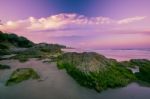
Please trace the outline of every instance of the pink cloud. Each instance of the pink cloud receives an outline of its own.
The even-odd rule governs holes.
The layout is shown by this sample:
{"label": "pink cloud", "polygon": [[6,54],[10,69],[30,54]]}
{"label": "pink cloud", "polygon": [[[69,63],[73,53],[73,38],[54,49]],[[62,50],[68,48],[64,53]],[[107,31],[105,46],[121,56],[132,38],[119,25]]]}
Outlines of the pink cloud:
{"label": "pink cloud", "polygon": [[21,35],[27,37],[31,40],[35,42],[42,42],[57,43],[61,43],[66,44],[70,46],[76,47],[80,46],[86,48],[90,48],[90,47],[94,48],[98,48],[103,47],[107,48],[115,46],[115,47],[124,46],[128,46],[132,47],[139,46],[145,46],[149,44],[150,44],[150,35],[146,35],[144,34],[149,34],[149,29],[150,21],[148,17],[142,16],[140,16],[116,20],[115,20],[111,18],[98,16],[99,17],[87,17],[83,15],[73,14],[69,14],[61,13],[63,14],[54,15],[48,16],[50,17],[40,18],[30,17],[26,19],[22,20],[14,21],[9,21],[0,26],[0,30],[8,32],[13,32],[19,35]]}
{"label": "pink cloud", "polygon": [[117,23],[120,24],[128,24],[134,22],[140,21],[145,19],[147,17],[145,16],[137,16],[135,17],[127,18],[119,20]]}
{"label": "pink cloud", "polygon": [[109,28],[109,30],[113,28],[122,28],[121,24],[127,24],[138,21],[142,20],[141,21],[145,19],[145,16],[139,16],[128,18],[123,19],[119,20],[114,20],[110,18],[106,17],[91,17],[89,18],[83,15],[71,14],[61,13],[63,14],[53,15],[52,15],[48,17],[44,18],[39,18],[39,19],[32,17],[27,18],[29,19],[14,21],[9,21],[0,26],[0,29],[6,31],[14,31],[16,32],[18,30],[31,31],[54,30],[58,30],[72,28],[90,28],[94,29],[103,28],[107,28],[107,31]]}

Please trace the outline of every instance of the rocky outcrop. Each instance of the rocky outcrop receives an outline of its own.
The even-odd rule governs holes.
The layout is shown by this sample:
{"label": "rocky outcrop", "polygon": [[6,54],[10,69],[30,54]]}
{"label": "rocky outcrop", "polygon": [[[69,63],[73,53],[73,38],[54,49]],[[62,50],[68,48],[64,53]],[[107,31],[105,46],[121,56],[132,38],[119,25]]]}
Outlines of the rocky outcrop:
{"label": "rocky outcrop", "polygon": [[94,90],[100,91],[104,90],[108,88],[112,88],[117,87],[124,86],[131,82],[131,81],[136,79],[132,72],[124,67],[120,63],[113,59],[108,59],[102,55],[92,52],[86,52],[82,53],[68,52],[70,53],[65,53],[59,57],[57,62],[58,68],[62,69],[64,68],[79,84],[89,88],[96,89]]}
{"label": "rocky outcrop", "polygon": [[131,59],[128,63],[130,64],[127,66],[133,67],[134,66],[138,66],[139,68],[139,72],[136,72],[135,74],[138,79],[143,81],[146,82],[150,83],[150,61],[146,59]]}
{"label": "rocky outcrop", "polygon": [[14,59],[18,59],[21,62],[25,62],[31,58],[37,58],[41,59],[50,58],[54,58],[58,56],[58,55],[62,53],[61,48],[65,48],[67,47],[62,45],[56,44],[52,44],[42,43],[36,44],[24,37],[18,36],[15,34],[10,34],[4,33],[0,31],[0,61],[1,60],[5,59],[1,57],[2,56],[6,55],[10,55],[14,54],[16,55],[10,58]]}

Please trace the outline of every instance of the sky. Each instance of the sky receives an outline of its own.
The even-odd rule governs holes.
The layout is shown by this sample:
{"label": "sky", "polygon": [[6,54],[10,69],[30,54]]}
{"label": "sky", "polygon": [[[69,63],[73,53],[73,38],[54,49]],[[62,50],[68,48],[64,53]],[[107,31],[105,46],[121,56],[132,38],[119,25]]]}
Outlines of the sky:
{"label": "sky", "polygon": [[90,49],[139,49],[150,48],[150,12],[149,14],[150,8],[150,0],[0,0],[0,18],[2,25],[0,25],[0,30],[9,33],[14,33],[21,36],[24,36],[36,43],[44,42],[51,43],[57,43],[66,45],[72,47]]}

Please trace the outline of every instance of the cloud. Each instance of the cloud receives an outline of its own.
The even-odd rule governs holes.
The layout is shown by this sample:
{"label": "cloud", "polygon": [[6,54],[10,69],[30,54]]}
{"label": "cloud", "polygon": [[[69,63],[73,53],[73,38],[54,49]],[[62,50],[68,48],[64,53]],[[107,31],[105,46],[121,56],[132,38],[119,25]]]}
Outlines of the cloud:
{"label": "cloud", "polygon": [[73,28],[86,27],[87,27],[87,25],[91,26],[92,25],[102,25],[109,24],[113,22],[113,20],[107,17],[93,17],[89,18],[82,15],[75,14],[71,14],[61,13],[63,14],[53,15],[46,18],[41,18],[37,19],[33,17],[29,17],[28,19],[24,20],[13,21],[9,21],[3,24],[5,25],[1,26],[0,27],[1,30],[11,31],[15,31],[19,29],[20,31],[20,29],[30,31],[34,31],[51,30],[57,30]]}
{"label": "cloud", "polygon": [[128,24],[134,22],[140,21],[146,18],[146,16],[135,16],[137,17],[126,18],[118,21],[117,23],[120,24]]}
{"label": "cloud", "polygon": [[[68,13],[70,14],[65,13],[61,13],[63,14],[52,15],[48,17],[44,17],[37,19],[39,18],[31,17],[27,18],[27,19],[15,21],[8,21],[2,25],[0,25],[0,30],[8,32],[14,32],[18,33],[21,32],[26,32],[30,33],[35,32],[48,32],[65,31],[72,31],[74,30],[79,31],[77,30],[84,31],[93,31],[97,32],[114,31],[119,31],[133,29],[139,29],[139,26],[141,29],[141,25],[140,23],[147,17],[145,16],[139,16],[128,18],[123,19],[119,20],[115,20],[108,17],[104,17],[100,16],[96,17],[87,17],[83,15],[79,15],[74,13]],[[128,24],[128,26],[126,25],[121,25],[124,24]],[[138,22],[138,24],[136,23],[135,25],[135,22]],[[147,26],[149,25],[148,23]]]}
{"label": "cloud", "polygon": [[[111,19],[113,18],[99,16],[97,17],[88,17],[83,15],[79,15],[74,13],[69,14],[65,13],[61,13],[63,14],[52,15],[48,17],[44,17],[40,18],[30,17],[26,19],[22,20],[12,21],[8,21],[2,25],[0,25],[0,30],[3,31],[9,32],[13,32],[19,35],[24,36],[33,41],[37,43],[41,42],[56,43],[60,43],[71,46],[75,47],[79,47],[80,46],[85,48],[96,47],[94,48],[103,47],[108,48],[114,46],[123,46],[128,44],[126,43],[130,43],[133,42],[132,46],[133,45],[144,44],[149,43],[150,45],[150,38],[149,34],[150,34],[149,30],[150,20],[145,16],[139,16],[117,20]],[[123,25],[123,24],[127,24],[128,25]],[[141,40],[138,39],[141,38]],[[126,41],[131,41],[129,42]]]}
{"label": "cloud", "polygon": [[65,13],[61,13],[63,14],[53,15],[50,16],[45,18],[43,17],[38,19],[33,17],[29,17],[28,19],[15,21],[9,21],[0,26],[0,29],[6,31],[11,31],[15,32],[20,31],[45,31],[49,30],[50,31],[59,30],[82,29],[101,29],[106,28],[108,27],[109,29],[117,25],[117,28],[119,24],[127,24],[145,19],[145,16],[138,16],[130,18],[126,18],[121,20],[114,20],[110,18],[106,17],[101,17],[103,16],[97,17],[87,17],[83,15],[74,14],[74,13],[69,14]]}

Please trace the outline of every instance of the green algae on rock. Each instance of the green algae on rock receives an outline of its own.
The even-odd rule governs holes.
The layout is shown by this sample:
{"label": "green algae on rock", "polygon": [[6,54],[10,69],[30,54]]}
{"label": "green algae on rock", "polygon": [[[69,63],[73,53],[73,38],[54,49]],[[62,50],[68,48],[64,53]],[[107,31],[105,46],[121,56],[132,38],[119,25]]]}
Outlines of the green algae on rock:
{"label": "green algae on rock", "polygon": [[132,60],[132,61],[134,64],[139,66],[139,72],[135,73],[135,74],[139,80],[140,80],[150,83],[150,61],[145,59],[138,59],[140,60],[135,59],[137,60]]}
{"label": "green algae on rock", "polygon": [[125,67],[120,64],[120,63],[113,59],[109,59],[103,56],[93,52],[87,52],[81,53],[71,52],[67,52],[69,53],[65,53],[58,57],[57,64],[58,68],[63,69],[63,68],[66,69],[67,73],[71,75],[80,85],[90,88],[94,89],[99,92],[106,89],[118,87],[125,86],[131,82],[132,81],[136,79],[135,75],[129,70]]}
{"label": "green algae on rock", "polygon": [[121,64],[127,67],[135,68],[135,66],[139,67],[139,72],[136,72],[135,75],[137,78],[139,80],[150,83],[150,60],[144,59],[130,59],[132,60],[128,61],[121,62]]}
{"label": "green algae on rock", "polygon": [[10,66],[6,65],[0,64],[0,69],[10,69]]}
{"label": "green algae on rock", "polygon": [[25,80],[32,79],[39,79],[40,77],[36,72],[34,69],[30,68],[19,68],[17,69],[13,72],[8,80],[7,79],[6,86],[14,85],[21,82]]}
{"label": "green algae on rock", "polygon": [[[38,44],[34,43],[26,38],[21,36],[17,36],[16,34],[3,33],[5,32],[0,31],[0,56],[15,54],[17,54],[9,59],[17,59],[21,62],[25,62],[29,60],[31,58],[37,58],[42,59],[49,58],[53,57],[52,58],[56,56],[56,57],[62,53],[61,48],[66,48],[66,46],[58,44],[54,44],[40,43]],[[1,56],[0,59],[1,60],[2,60]]]}

